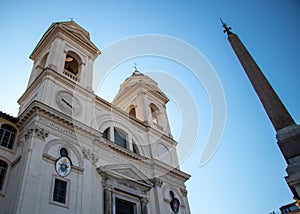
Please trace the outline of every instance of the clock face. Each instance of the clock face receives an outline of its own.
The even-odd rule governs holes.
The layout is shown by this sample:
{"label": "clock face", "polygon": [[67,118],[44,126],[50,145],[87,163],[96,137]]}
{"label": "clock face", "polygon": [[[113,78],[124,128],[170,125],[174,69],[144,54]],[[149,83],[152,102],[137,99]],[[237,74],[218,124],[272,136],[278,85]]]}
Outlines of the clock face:
{"label": "clock face", "polygon": [[81,107],[79,100],[70,93],[69,92],[61,91],[57,93],[56,98],[56,102],[60,109],[64,112],[70,115],[77,115],[80,113]]}
{"label": "clock face", "polygon": [[55,164],[55,168],[57,173],[58,173],[59,176],[65,177],[70,174],[71,170],[71,162],[69,158],[64,156],[57,159],[57,160]]}

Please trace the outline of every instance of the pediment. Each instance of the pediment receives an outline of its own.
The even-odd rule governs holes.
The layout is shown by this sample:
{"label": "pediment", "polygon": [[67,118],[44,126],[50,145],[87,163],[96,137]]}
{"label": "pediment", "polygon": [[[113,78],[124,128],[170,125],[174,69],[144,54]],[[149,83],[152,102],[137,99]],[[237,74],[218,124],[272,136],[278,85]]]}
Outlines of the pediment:
{"label": "pediment", "polygon": [[81,40],[88,44],[90,44],[91,43],[89,35],[89,33],[85,31],[85,30],[76,24],[71,22],[66,22],[61,24],[61,28],[62,28],[66,31],[72,34]]}
{"label": "pediment", "polygon": [[81,42],[96,56],[100,54],[101,53],[99,49],[94,45],[90,39],[89,33],[80,26],[74,22],[72,21],[67,21],[65,22],[56,22],[51,25],[42,37],[30,56],[31,59],[35,60],[36,55],[44,45],[48,43],[52,39],[60,33],[61,33],[71,38]]}
{"label": "pediment", "polygon": [[151,188],[153,185],[149,180],[145,174],[143,173],[132,164],[117,164],[115,165],[108,165],[100,167],[97,169],[99,173],[104,173],[108,175],[112,176],[121,180],[128,180],[146,187]]}

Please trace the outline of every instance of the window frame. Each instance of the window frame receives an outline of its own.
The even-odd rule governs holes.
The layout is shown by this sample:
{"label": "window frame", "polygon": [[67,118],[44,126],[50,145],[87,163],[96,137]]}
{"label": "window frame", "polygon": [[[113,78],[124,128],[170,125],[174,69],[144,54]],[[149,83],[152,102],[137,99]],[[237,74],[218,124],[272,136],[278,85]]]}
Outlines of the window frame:
{"label": "window frame", "polygon": [[134,196],[130,194],[126,194],[125,192],[114,191],[112,195],[112,202],[113,214],[116,214],[116,209],[117,209],[116,205],[116,201],[119,200],[127,202],[133,205],[134,214],[141,214],[141,203],[139,198]]}
{"label": "window frame", "polygon": [[[130,149],[127,147],[129,147],[128,136],[127,132],[126,132],[119,128],[115,127],[114,128],[114,133],[113,131],[114,137],[114,143],[119,146],[126,149]],[[117,140],[122,139],[122,144],[123,143],[125,144],[124,146],[119,144],[120,141]]]}
{"label": "window frame", "polygon": [[[71,183],[70,179],[67,179],[54,174],[53,173],[51,184],[51,186],[49,198],[49,203],[55,205],[66,208],[69,208],[70,190],[70,183]],[[66,182],[66,188],[65,203],[63,203],[53,200],[55,184],[55,179],[57,179]]]}
{"label": "window frame", "polygon": [[136,154],[140,155],[139,146],[134,142],[136,141],[132,140],[132,152]]}
{"label": "window frame", "polygon": [[0,161],[4,161],[2,162],[6,163],[7,166],[4,178],[4,180],[2,185],[2,189],[0,191],[0,196],[4,196],[7,188],[8,179],[10,171],[10,163],[4,159],[0,158]]}
{"label": "window frame", "polygon": [[[69,50],[67,51],[65,51],[65,57],[63,73],[65,75],[77,82],[80,82],[80,78],[82,69],[82,64],[84,64],[82,58],[77,51]],[[71,62],[67,62],[67,58],[69,57],[73,59],[72,60]],[[72,66],[73,68],[71,71],[70,69]],[[70,65],[70,68],[67,68],[69,67]],[[76,69],[74,67],[75,65]],[[73,70],[74,69],[76,70]]]}
{"label": "window frame", "polygon": [[159,108],[158,107],[158,106],[153,103],[152,103],[148,106],[150,107],[151,117],[151,121],[153,125],[160,126],[161,124],[160,113],[161,113]]}
{"label": "window frame", "polygon": [[[120,126],[114,125],[109,124],[109,125],[104,126],[99,130],[101,134],[102,138],[117,146],[128,150],[129,151],[139,155],[144,155],[144,152],[142,152],[142,149],[140,144],[135,142],[138,142],[136,136],[133,135],[131,131],[125,128]],[[116,130],[118,134],[125,142],[125,147],[116,143],[116,132]]]}
{"label": "window frame", "polygon": [[[2,136],[0,136],[0,147],[9,151],[14,151],[15,146],[16,142],[15,144],[17,138],[18,130],[12,125],[8,123],[1,123],[0,130],[4,130]],[[15,131],[13,139],[11,143],[12,144],[11,148],[7,147],[11,144],[10,143],[12,132],[9,130],[3,128],[1,127],[5,125],[8,126],[14,129]],[[2,145],[3,141],[3,139],[5,135],[6,132],[10,132],[9,139],[8,143],[7,141],[7,146]]]}
{"label": "window frame", "polygon": [[110,127],[106,128],[102,133],[102,137],[107,140],[111,141],[110,138],[110,130],[111,132]]}
{"label": "window frame", "polygon": [[136,107],[133,105],[132,104],[129,108],[128,115],[129,113],[129,116],[136,118]]}

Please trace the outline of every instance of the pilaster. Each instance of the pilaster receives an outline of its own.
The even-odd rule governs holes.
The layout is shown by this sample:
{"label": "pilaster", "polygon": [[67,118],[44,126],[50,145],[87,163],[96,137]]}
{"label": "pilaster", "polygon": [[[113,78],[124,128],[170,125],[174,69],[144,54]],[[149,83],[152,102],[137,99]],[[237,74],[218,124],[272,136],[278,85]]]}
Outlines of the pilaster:
{"label": "pilaster", "polygon": [[155,209],[156,213],[162,213],[163,210],[160,210],[164,207],[162,187],[163,185],[163,181],[159,178],[155,178],[151,180],[154,185],[153,189],[154,191],[155,205]]}
{"label": "pilaster", "polygon": [[112,187],[107,185],[104,188],[104,214],[112,214]]}
{"label": "pilaster", "polygon": [[147,205],[149,203],[149,199],[144,197],[144,198],[141,199],[141,206],[142,214],[148,214],[148,210]]}
{"label": "pilaster", "polygon": [[63,46],[63,42],[61,37],[59,36],[55,38],[51,46],[47,61],[46,67],[48,67],[52,69],[53,70],[58,72],[60,67],[60,61],[65,58],[63,58],[62,54],[64,54],[62,44]]}
{"label": "pilaster", "polygon": [[41,181],[42,166],[41,165],[43,150],[45,143],[45,141],[48,136],[48,132],[41,127],[36,124],[29,127],[28,127],[24,135],[25,141],[24,143],[25,145],[23,153],[24,163],[25,167],[23,169],[23,179],[21,183],[21,190],[16,213],[34,213],[39,208],[39,204],[34,201],[39,201],[41,190],[42,185],[40,185]]}

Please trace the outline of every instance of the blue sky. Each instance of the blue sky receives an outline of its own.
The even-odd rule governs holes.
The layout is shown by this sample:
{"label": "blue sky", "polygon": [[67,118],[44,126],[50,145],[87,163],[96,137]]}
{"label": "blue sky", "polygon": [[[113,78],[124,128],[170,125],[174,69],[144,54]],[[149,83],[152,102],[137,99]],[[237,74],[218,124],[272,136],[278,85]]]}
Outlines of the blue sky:
{"label": "blue sky", "polygon": [[[220,24],[219,17],[229,24],[242,40],[284,103],[296,122],[300,122],[299,97],[299,70],[300,30],[299,26],[300,14],[300,2],[295,0],[285,1],[280,0],[224,1],[99,1],[0,1],[0,21],[2,32],[0,38],[1,50],[1,97],[0,110],[13,115],[17,115],[18,109],[17,101],[26,88],[32,65],[28,57],[43,34],[53,21],[67,21],[71,18],[88,31],[94,43],[101,51],[120,40],[138,35],[151,34],[165,35],[178,38],[200,51],[213,67],[219,78],[224,91],[226,103],[226,124],[220,146],[210,161],[203,166],[199,166],[199,158],[204,146],[212,122],[210,105],[210,101],[204,88],[191,74],[186,68],[178,63],[158,57],[137,57],[121,64],[111,72],[102,86],[97,85],[95,91],[107,100],[111,101],[119,86],[133,71],[133,63],[136,62],[139,70],[150,74],[156,71],[170,75],[179,80],[193,98],[197,107],[200,122],[198,136],[193,148],[180,167],[193,176],[187,183],[189,201],[192,213],[260,213],[265,214],[277,209],[282,205],[292,201],[292,196],[284,180],[286,164],[276,144],[275,133],[255,93],[231,48]],[[166,93],[171,99],[168,112],[175,138],[180,136],[182,128],[178,122],[184,114],[177,100],[172,99],[174,95]],[[95,73],[101,56],[95,63]],[[159,77],[157,77],[158,85],[163,85]]]}

